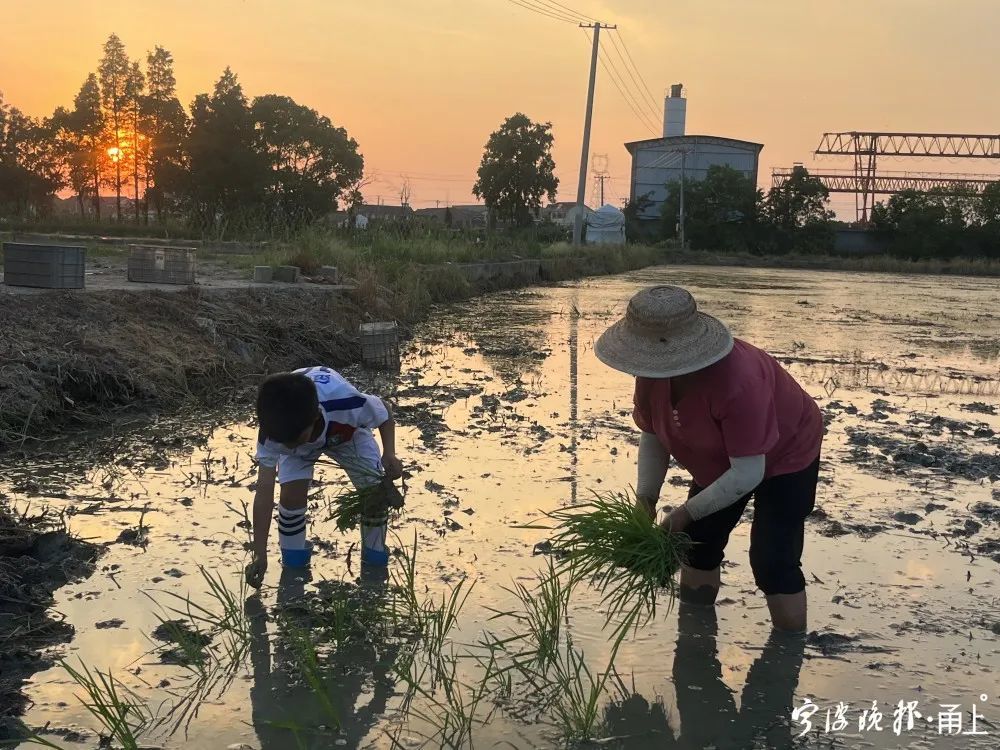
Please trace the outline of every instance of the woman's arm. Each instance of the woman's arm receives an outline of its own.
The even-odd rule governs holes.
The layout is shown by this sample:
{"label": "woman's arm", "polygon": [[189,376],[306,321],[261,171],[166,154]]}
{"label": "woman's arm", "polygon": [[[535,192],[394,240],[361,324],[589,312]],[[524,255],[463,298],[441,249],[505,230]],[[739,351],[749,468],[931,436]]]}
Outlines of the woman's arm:
{"label": "woman's arm", "polygon": [[689,523],[716,512],[733,504],[754,490],[764,478],[765,470],[765,456],[761,454],[747,457],[730,457],[730,468],[715,481],[680,507],[672,511],[668,521],[670,528],[676,531],[683,531]]}
{"label": "woman's arm", "polygon": [[636,488],[637,499],[652,519],[655,515],[655,509],[669,465],[669,456],[656,435],[645,431],[640,434],[637,465],[638,477]]}

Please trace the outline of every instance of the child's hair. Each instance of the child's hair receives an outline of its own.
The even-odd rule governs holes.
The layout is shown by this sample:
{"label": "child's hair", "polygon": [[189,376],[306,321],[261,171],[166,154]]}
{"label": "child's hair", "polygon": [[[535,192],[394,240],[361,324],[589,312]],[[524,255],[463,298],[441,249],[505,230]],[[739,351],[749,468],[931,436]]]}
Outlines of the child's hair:
{"label": "child's hair", "polygon": [[266,378],[259,387],[256,408],[261,433],[269,439],[282,443],[289,443],[293,441],[316,420],[319,406],[315,385],[307,376],[295,373],[277,373]]}

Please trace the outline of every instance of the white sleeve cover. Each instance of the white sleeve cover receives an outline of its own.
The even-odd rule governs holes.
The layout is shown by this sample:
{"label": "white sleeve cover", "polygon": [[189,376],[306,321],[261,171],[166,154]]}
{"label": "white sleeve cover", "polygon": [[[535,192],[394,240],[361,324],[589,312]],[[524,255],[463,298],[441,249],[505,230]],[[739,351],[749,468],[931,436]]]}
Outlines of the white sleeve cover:
{"label": "white sleeve cover", "polygon": [[644,497],[654,500],[658,500],[669,464],[669,456],[664,447],[655,434],[642,432],[639,441],[637,466],[638,474],[636,493],[639,497]]}
{"label": "white sleeve cover", "polygon": [[765,454],[745,457],[730,457],[731,467],[709,486],[687,501],[685,506],[693,519],[697,520],[731,505],[754,490],[764,478],[765,468]]}

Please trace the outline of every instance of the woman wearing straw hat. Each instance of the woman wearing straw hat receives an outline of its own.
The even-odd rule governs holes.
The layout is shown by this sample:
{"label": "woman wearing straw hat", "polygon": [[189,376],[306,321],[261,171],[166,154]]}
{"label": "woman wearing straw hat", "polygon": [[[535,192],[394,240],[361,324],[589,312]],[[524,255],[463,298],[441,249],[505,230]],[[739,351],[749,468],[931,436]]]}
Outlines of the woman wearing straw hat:
{"label": "woman wearing straw hat", "polygon": [[801,568],[805,518],[814,506],[823,431],[823,419],[815,402],[770,355],[732,336],[723,323],[699,311],[691,295],[680,287],[662,286],[642,290],[631,299],[625,316],[599,338],[594,351],[606,365],[636,377],[634,418],[640,430],[637,493],[640,505],[652,517],[671,457],[694,477],[687,503],[671,510],[663,523],[674,530],[687,532],[696,543],[681,574],[680,599],[693,603],[713,605],[720,585],[720,568],[728,538],[751,498],[755,499],[749,558],[756,583],[766,596],[774,627],[786,631],[803,631],[806,626],[805,580]]}

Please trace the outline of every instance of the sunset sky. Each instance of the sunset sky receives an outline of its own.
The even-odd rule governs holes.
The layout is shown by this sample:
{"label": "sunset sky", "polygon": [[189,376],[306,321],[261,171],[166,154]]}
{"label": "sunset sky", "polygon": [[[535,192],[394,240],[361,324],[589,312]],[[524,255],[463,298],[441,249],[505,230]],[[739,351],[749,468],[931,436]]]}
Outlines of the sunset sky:
{"label": "sunset sky", "polygon": [[[553,124],[560,199],[575,199],[590,46],[583,30],[520,7],[510,0],[157,0],[36,0],[29,2],[3,0],[4,33],[0,53],[0,88],[8,102],[33,115],[48,115],[57,105],[68,105],[89,71],[95,70],[103,42],[112,31],[122,38],[131,57],[142,57],[157,43],[174,54],[180,99],[186,106],[198,92],[208,91],[227,64],[237,73],[248,96],[280,92],[321,111],[359,140],[368,170],[379,175],[366,197],[398,204],[402,175],[408,175],[416,207],[473,202],[470,191],[485,140],[505,117],[517,111]],[[622,143],[660,135],[662,97],[669,84],[683,81],[688,99],[688,133],[728,136],[764,143],[759,184],[768,187],[771,167],[814,162],[812,151],[827,130],[875,130],[992,133],[1000,132],[999,57],[1000,1],[982,0],[563,0],[562,5],[620,27],[622,40],[656,101],[655,134],[630,110],[603,68],[599,67],[591,152],[609,155],[609,203],[628,197],[629,158]],[[896,170],[999,172],[990,162],[940,163],[909,160],[885,165]],[[830,168],[850,165],[827,157],[818,165]],[[614,47],[608,44],[609,59],[623,69]],[[841,197],[836,206],[854,205]]]}

